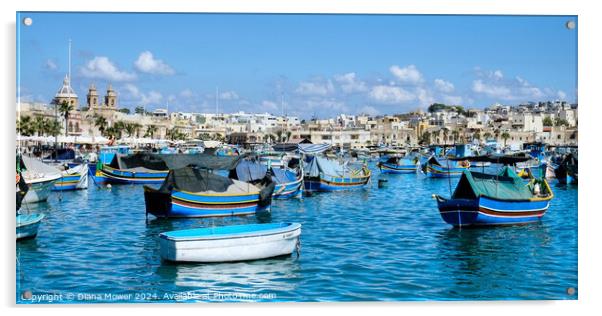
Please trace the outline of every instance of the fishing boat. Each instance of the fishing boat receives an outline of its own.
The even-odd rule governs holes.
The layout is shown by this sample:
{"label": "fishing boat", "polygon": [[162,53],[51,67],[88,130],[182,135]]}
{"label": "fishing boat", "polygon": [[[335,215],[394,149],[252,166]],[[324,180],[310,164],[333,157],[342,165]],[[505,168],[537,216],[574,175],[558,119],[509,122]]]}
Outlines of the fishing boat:
{"label": "fishing boat", "polygon": [[514,224],[523,224],[538,221],[546,212],[554,195],[549,185],[545,179],[533,179],[527,184],[507,165],[502,168],[499,174],[489,174],[465,170],[462,175],[450,199],[437,195],[433,196],[437,201],[441,217],[446,223],[456,226],[503,225]]}
{"label": "fishing boat", "polygon": [[23,199],[23,203],[32,203],[46,201],[51,192],[54,187],[54,183],[62,177],[60,170],[44,163],[36,159],[25,156],[18,156],[18,172],[20,171],[23,178],[28,187],[27,193]]}
{"label": "fishing boat", "polygon": [[578,184],[578,155],[575,153],[567,153],[562,159],[554,168],[554,173],[559,183],[564,184]]}
{"label": "fishing boat", "polygon": [[467,170],[470,166],[470,162],[466,160],[455,161],[450,159],[440,160],[433,155],[424,163],[422,167],[422,171],[429,177],[437,178],[452,177],[458,177],[462,175],[463,171]]}
{"label": "fishing boat", "polygon": [[310,191],[339,191],[363,188],[370,182],[371,172],[365,164],[353,164],[342,162],[336,159],[331,159],[319,156],[307,156],[304,161],[304,182],[305,190]]}
{"label": "fishing boat", "polygon": [[89,172],[88,165],[84,163],[71,168],[66,169],[61,172],[61,177],[54,184],[53,191],[62,191],[84,189],[88,189],[88,180]]}
{"label": "fishing boat", "polygon": [[377,165],[382,173],[397,174],[412,173],[416,173],[418,169],[418,158],[411,159],[403,158],[398,155],[384,155],[380,160]]}
{"label": "fishing boat", "polygon": [[165,260],[176,262],[195,262],[208,263],[256,260],[289,255],[299,248],[299,240],[301,233],[301,224],[295,223],[269,223],[265,224],[252,224],[202,228],[166,232],[159,234],[160,250],[160,255]]}
{"label": "fishing boat", "polygon": [[213,170],[233,170],[243,156],[220,157],[205,155],[189,155],[189,158],[170,155],[176,158],[168,161],[170,170],[160,188],[156,189],[149,186],[144,186],[145,203],[147,212],[157,217],[204,217],[250,215],[268,208],[271,203],[271,198],[275,185],[270,176],[266,176],[260,181],[254,184],[233,179],[214,173]]}
{"label": "fishing boat", "polygon": [[16,214],[16,239],[19,240],[35,238],[42,220],[46,216],[41,213],[37,213],[33,214]]}
{"label": "fishing boat", "polygon": [[110,164],[99,164],[97,170],[106,178],[106,182],[121,184],[159,184],[163,182],[169,171],[167,166],[161,158],[161,155],[146,153],[138,153],[131,155],[127,155],[115,154]]}
{"label": "fishing boat", "polygon": [[275,184],[274,191],[272,195],[273,199],[301,198],[303,194],[303,172],[301,168],[291,168],[280,165],[280,166],[265,165],[255,160],[249,160],[245,159],[240,161],[234,170],[230,171],[229,177],[238,180],[254,184],[262,181],[266,174],[270,176]]}

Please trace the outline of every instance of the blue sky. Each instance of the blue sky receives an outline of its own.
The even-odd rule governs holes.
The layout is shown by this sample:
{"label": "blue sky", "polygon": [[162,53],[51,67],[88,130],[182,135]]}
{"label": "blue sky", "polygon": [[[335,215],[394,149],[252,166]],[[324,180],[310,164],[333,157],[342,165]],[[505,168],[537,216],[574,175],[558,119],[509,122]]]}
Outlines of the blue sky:
{"label": "blue sky", "polygon": [[287,114],[303,117],[327,117],[342,113],[391,114],[426,108],[431,103],[459,104],[472,108],[481,108],[494,103],[515,104],[528,101],[563,100],[576,103],[577,85],[577,31],[565,28],[567,20],[578,21],[575,16],[457,16],[349,15],[136,14],[80,13],[19,13],[16,20],[31,16],[33,23],[30,27],[18,22],[20,94],[23,101],[50,102],[68,70],[68,40],[72,39],[72,85],[84,104],[88,85],[94,83],[102,96],[110,82],[119,94],[119,106],[131,108],[143,104],[147,109],[164,108],[169,101],[170,111],[215,112],[215,87],[220,91],[220,112],[244,111],[281,113],[283,100]]}

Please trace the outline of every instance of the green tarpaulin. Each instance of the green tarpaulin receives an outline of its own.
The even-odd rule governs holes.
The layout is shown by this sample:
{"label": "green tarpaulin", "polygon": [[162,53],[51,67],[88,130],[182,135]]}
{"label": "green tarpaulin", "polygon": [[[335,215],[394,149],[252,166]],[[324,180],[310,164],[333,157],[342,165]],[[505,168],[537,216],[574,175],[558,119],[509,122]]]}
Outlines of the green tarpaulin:
{"label": "green tarpaulin", "polygon": [[529,200],[535,196],[532,192],[530,186],[522,181],[511,168],[505,166],[498,175],[486,174],[485,173],[473,172],[465,170],[453,194],[453,198],[458,198],[473,199],[480,196],[484,196],[496,199],[511,200]]}

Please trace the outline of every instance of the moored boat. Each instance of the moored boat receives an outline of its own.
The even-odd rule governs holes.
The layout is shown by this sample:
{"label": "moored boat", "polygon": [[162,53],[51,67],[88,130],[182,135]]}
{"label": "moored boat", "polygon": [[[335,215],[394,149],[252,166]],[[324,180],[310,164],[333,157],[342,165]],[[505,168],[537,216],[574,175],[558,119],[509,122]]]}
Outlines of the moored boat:
{"label": "moored boat", "polygon": [[38,230],[42,220],[45,216],[41,213],[37,213],[33,214],[16,214],[16,239],[19,240],[34,238],[37,236]]}
{"label": "moored boat", "polygon": [[233,179],[216,174],[212,170],[234,170],[242,156],[221,157],[204,155],[199,155],[177,162],[177,157],[172,162],[169,173],[158,190],[144,185],[145,204],[147,212],[157,217],[204,217],[250,215],[267,208],[271,203],[271,196],[275,186],[270,176],[266,176],[260,181],[254,184]]}
{"label": "moored boat", "polygon": [[342,163],[337,160],[318,156],[308,156],[305,161],[304,172],[305,172],[304,179],[305,189],[308,191],[339,191],[363,188],[370,182],[371,172],[365,165],[353,165],[346,163]]}
{"label": "moored boat", "polygon": [[160,155],[145,153],[138,153],[131,155],[126,155],[116,154],[109,165],[104,164],[100,164],[97,170],[106,178],[106,182],[121,184],[159,184],[163,182],[169,171]]}
{"label": "moored boat", "polygon": [[418,169],[418,158],[412,159],[408,159],[397,156],[383,156],[377,165],[382,173],[398,174],[411,173],[416,173]]}
{"label": "moored boat", "polygon": [[518,175],[510,167],[505,166],[499,174],[487,174],[465,170],[452,196],[448,199],[434,194],[442,218],[446,223],[457,226],[501,225],[530,223],[539,220],[545,213],[554,195],[545,179],[540,180],[532,179],[526,186]]}
{"label": "moored boat", "polygon": [[298,198],[302,197],[303,193],[303,174],[302,169],[298,167],[293,169],[283,166],[276,167],[274,166],[267,166],[255,160],[245,160],[240,161],[234,170],[231,170],[229,176],[230,178],[254,184],[263,181],[263,179],[266,175],[270,176],[275,184],[274,191],[272,197],[274,199],[285,199],[297,197]]}
{"label": "moored boat", "polygon": [[470,164],[467,160],[455,161],[448,159],[439,161],[435,156],[431,156],[424,164],[422,167],[422,171],[429,177],[437,178],[454,177],[458,177],[462,175],[463,171],[467,170],[470,166]]}
{"label": "moored boat", "polygon": [[160,255],[165,260],[177,262],[202,262],[206,263],[256,260],[287,255],[291,255],[298,248],[301,231],[301,224],[295,223],[270,223],[266,224],[256,224],[201,228],[160,233],[159,237],[160,245]]}
{"label": "moored boat", "polygon": [[88,189],[88,181],[89,173],[88,164],[84,163],[71,168],[65,170],[61,172],[61,177],[54,184],[53,191],[62,191],[84,189]]}
{"label": "moored boat", "polygon": [[23,199],[23,203],[30,203],[41,202],[47,200],[54,186],[55,181],[61,178],[61,171],[36,159],[25,156],[19,156],[21,174],[28,186],[28,190],[27,193]]}

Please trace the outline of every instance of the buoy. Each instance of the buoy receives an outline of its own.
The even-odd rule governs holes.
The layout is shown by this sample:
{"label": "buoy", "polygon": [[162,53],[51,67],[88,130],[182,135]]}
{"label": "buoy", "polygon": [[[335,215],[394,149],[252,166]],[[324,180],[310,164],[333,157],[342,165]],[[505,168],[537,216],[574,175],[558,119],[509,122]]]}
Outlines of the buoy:
{"label": "buoy", "polygon": [[378,186],[379,188],[383,188],[386,187],[388,180],[386,179],[379,179],[378,182]]}
{"label": "buoy", "polygon": [[106,185],[107,188],[111,188],[112,187],[110,183]]}

